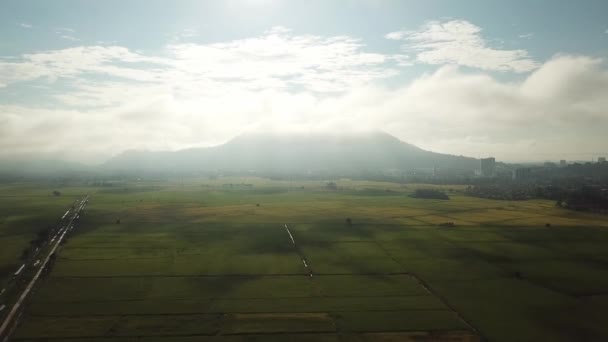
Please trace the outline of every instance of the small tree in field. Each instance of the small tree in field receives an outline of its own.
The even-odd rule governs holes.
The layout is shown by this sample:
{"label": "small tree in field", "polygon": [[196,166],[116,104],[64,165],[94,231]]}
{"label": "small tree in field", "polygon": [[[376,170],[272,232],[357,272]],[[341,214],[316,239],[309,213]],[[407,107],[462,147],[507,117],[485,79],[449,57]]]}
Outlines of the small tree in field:
{"label": "small tree in field", "polygon": [[346,225],[350,226],[352,225],[352,221],[350,217],[347,217],[345,221]]}
{"label": "small tree in field", "polygon": [[337,184],[334,182],[329,182],[326,184],[326,188],[330,190],[335,191],[337,190]]}

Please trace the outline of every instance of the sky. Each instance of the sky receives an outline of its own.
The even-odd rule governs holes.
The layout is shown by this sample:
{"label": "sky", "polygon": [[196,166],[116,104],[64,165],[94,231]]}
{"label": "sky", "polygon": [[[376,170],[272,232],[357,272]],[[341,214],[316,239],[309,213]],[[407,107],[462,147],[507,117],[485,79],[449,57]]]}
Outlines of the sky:
{"label": "sky", "polygon": [[0,2],[0,158],[49,158],[97,164],[125,150],[171,150],[220,144],[249,131],[302,132],[386,131],[404,141],[432,151],[476,157],[493,156],[502,161],[590,160],[608,154],[608,0],[451,1],[327,0],[292,1],[280,0],[170,1],[149,0],[55,1],[8,0]]}

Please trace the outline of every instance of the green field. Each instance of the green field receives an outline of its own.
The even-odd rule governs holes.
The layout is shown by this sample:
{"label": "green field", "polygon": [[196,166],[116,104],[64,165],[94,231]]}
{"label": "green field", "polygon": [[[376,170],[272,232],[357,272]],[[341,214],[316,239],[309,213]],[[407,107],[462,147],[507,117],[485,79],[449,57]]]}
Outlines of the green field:
{"label": "green field", "polygon": [[[38,224],[58,219],[78,194],[90,193],[91,198],[80,223],[62,247],[52,272],[41,281],[12,340],[21,341],[436,341],[477,341],[476,333],[491,341],[608,341],[608,264],[608,221],[605,217],[564,210],[547,201],[508,202],[465,197],[458,186],[444,186],[452,198],[448,201],[410,198],[417,185],[338,180],[339,192],[326,190],[323,182],[284,182],[250,178],[222,179],[213,181],[137,182],[94,188],[59,188],[66,195],[51,197],[50,189],[26,185],[3,186],[3,195],[0,217],[2,267],[12,271]],[[293,245],[283,225],[287,224],[298,247]],[[441,227],[443,222],[455,222],[455,227]],[[224,186],[231,183],[254,186]],[[303,256],[311,269],[303,266]]]}
{"label": "green field", "polygon": [[20,259],[24,248],[28,247],[31,240],[35,237],[37,232],[49,226],[56,225],[63,214],[84,191],[80,188],[67,188],[61,196],[53,196],[54,187],[46,185],[20,184],[12,184],[10,185],[0,185],[0,289],[5,284],[22,263]]}

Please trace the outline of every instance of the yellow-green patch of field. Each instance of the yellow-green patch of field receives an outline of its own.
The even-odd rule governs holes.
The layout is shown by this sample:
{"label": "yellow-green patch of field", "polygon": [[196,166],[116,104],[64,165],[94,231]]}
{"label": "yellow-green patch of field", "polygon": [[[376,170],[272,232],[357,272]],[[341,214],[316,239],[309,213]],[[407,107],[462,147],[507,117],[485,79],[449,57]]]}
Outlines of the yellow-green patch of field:
{"label": "yellow-green patch of field", "polygon": [[225,317],[225,323],[222,332],[229,334],[266,333],[289,332],[335,332],[336,330],[333,320],[328,313],[252,313],[248,314],[231,314]]}
{"label": "yellow-green patch of field", "polygon": [[416,219],[415,217],[399,217],[396,216],[392,217],[395,223],[400,225],[414,227],[422,226],[426,226],[427,224],[426,223]]}
{"label": "yellow-green patch of field", "polygon": [[538,214],[520,211],[493,209],[482,209],[473,211],[453,212],[448,214],[445,216],[451,218],[456,221],[461,220],[479,224],[484,223],[489,223],[500,224],[504,221],[508,221],[520,219],[524,219],[530,217],[543,216]]}
{"label": "yellow-green patch of field", "polygon": [[468,331],[451,331],[449,332],[434,331],[430,332],[394,332],[372,333],[362,333],[351,337],[352,341],[363,342],[435,342],[439,341],[452,342],[477,342],[481,341],[480,337]]}
{"label": "yellow-green patch of field", "polygon": [[430,214],[417,216],[415,218],[420,221],[429,225],[438,225],[443,223],[454,222],[452,218],[432,213],[434,214]]}
{"label": "yellow-green patch of field", "polygon": [[519,227],[535,226],[539,227],[546,226],[548,223],[552,228],[553,226],[560,227],[594,226],[596,226],[598,221],[587,221],[579,219],[573,219],[565,217],[560,216],[548,215],[536,215],[534,216],[529,216],[521,219],[517,219],[500,222],[500,225],[511,226],[521,226]]}

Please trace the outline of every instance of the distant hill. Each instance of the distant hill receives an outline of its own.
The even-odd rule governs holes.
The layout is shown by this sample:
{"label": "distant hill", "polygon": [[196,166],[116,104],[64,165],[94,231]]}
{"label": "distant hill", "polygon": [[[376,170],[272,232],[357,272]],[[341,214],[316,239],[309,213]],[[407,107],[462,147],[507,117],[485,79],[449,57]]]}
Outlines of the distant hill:
{"label": "distant hill", "polygon": [[220,170],[225,171],[292,172],[374,172],[392,169],[406,170],[428,168],[436,168],[460,170],[476,170],[479,165],[479,159],[443,154],[426,151],[398,139],[386,133],[374,132],[375,133],[327,134],[247,134],[239,136],[222,145],[205,148],[194,148],[170,152],[166,151],[127,151],[108,160],[102,167],[107,170],[138,171],[150,171],[161,172],[166,171],[191,172]]}

